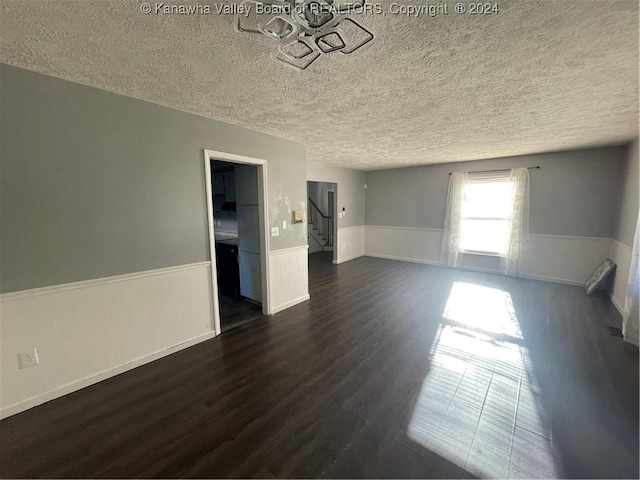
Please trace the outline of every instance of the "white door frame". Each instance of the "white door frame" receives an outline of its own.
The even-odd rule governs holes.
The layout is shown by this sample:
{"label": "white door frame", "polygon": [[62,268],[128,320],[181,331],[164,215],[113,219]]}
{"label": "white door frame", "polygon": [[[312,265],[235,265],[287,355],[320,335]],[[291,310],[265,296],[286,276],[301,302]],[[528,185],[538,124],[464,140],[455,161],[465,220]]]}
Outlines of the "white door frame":
{"label": "white door frame", "polygon": [[339,242],[338,235],[338,182],[332,182],[334,190],[333,191],[333,211],[331,212],[333,225],[332,226],[334,234],[333,243],[334,241],[333,252],[332,263],[337,264],[338,262],[338,246]]}
{"label": "white door frame", "polygon": [[[338,206],[339,202],[338,201],[339,191],[338,193],[339,186],[338,182],[326,180],[308,179],[308,177],[306,181],[307,189],[307,198],[310,198],[309,191],[308,183],[321,183],[330,184],[333,186],[334,200],[334,204],[332,213],[333,231],[333,239],[334,243],[333,248],[332,263],[338,264],[338,212],[339,214]],[[308,245],[310,243],[307,241]]]}
{"label": "white door frame", "polygon": [[267,196],[268,189],[267,162],[263,159],[212,150],[203,149],[204,157],[205,177],[209,246],[211,261],[211,274],[213,303],[214,319],[213,317],[215,335],[221,334],[217,277],[215,247],[215,242],[213,208],[213,198],[211,160],[219,160],[238,164],[253,165],[257,167],[258,185],[258,197],[262,205],[259,211],[260,247],[262,294],[262,310],[265,315],[270,314],[270,300],[269,267],[268,254],[270,250],[269,245],[268,201]]}

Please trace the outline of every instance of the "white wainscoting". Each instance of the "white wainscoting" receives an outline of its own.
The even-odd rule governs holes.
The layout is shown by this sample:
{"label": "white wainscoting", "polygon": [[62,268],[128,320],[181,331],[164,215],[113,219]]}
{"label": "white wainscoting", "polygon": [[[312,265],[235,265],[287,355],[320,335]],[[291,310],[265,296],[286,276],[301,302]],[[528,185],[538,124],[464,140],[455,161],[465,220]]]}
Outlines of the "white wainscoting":
{"label": "white wainscoting", "polygon": [[612,302],[622,316],[624,315],[626,294],[629,278],[632,254],[632,248],[616,240],[612,240],[610,258],[615,262],[617,266],[615,274],[613,289],[611,293],[611,298]]}
{"label": "white wainscoting", "polygon": [[369,256],[421,263],[439,265],[442,233],[441,229],[416,228],[408,227],[398,227],[365,225],[365,255]]}
{"label": "white wainscoting", "polygon": [[[523,277],[581,286],[601,262],[611,254],[611,239],[607,238],[531,234],[528,253],[523,263]],[[442,229],[380,226],[368,225],[365,228],[365,255],[369,256],[436,265],[440,265],[440,255],[442,236]],[[472,255],[467,261],[466,256],[463,268],[491,273],[491,269],[478,267]]]}
{"label": "white wainscoting", "polygon": [[[4,294],[0,296],[1,362],[1,380],[0,417],[6,417],[118,374],[213,337],[210,261],[199,263]],[[18,370],[17,353],[37,349],[40,365]]]}
{"label": "white wainscoting", "polygon": [[583,285],[602,261],[609,257],[611,248],[611,238],[550,235],[530,234],[528,254],[524,262],[524,277],[574,285]]}
{"label": "white wainscoting", "polygon": [[356,226],[339,228],[337,234],[337,260],[334,260],[334,263],[338,264],[360,257],[364,256],[364,248],[365,228],[362,224],[361,226]]}
{"label": "white wainscoting", "polygon": [[308,278],[308,245],[278,250],[270,252],[269,257],[270,286],[269,290],[270,300],[270,309],[269,314],[275,314],[285,309],[309,299]]}

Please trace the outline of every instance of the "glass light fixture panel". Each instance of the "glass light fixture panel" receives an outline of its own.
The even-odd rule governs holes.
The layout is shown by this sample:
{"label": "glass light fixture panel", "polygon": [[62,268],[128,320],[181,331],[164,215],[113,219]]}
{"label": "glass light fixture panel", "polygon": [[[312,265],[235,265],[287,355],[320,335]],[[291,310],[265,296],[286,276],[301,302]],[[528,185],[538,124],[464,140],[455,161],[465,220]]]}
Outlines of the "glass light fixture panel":
{"label": "glass light fixture panel", "polygon": [[338,32],[332,31],[316,36],[315,40],[316,44],[320,50],[324,53],[330,53],[335,51],[340,50],[346,46],[344,41]]}
{"label": "glass light fixture panel", "polygon": [[349,54],[357,50],[371,41],[374,37],[373,33],[368,30],[363,26],[351,18],[345,17],[331,29],[338,33],[347,46],[339,50],[342,54]]}
{"label": "glass light fixture panel", "polygon": [[298,40],[306,45],[313,52],[299,56],[302,53],[295,51],[291,53],[297,53],[298,57],[295,56],[285,50],[282,44],[279,45],[276,53],[272,54],[273,59],[282,63],[287,66],[299,71],[304,70],[312,64],[322,53],[313,48],[313,45],[302,40]]}
{"label": "glass light fixture panel", "polygon": [[297,39],[287,44],[282,45],[281,51],[287,55],[296,59],[301,59],[310,54],[315,50],[304,41],[300,39]]}
{"label": "glass light fixture panel", "polygon": [[275,16],[270,13],[256,13],[259,11],[257,7],[265,3],[252,0],[243,0],[239,5],[239,11],[249,12],[247,15],[241,14],[236,14],[235,30],[241,33],[250,33],[263,35],[263,33],[260,29],[260,25],[264,25]]}
{"label": "glass light fixture panel", "polygon": [[298,33],[298,28],[292,21],[281,15],[277,15],[272,18],[265,24],[260,27],[260,31],[267,36],[279,40],[290,38]]}
{"label": "glass light fixture panel", "polygon": [[318,1],[311,1],[304,4],[304,17],[310,28],[320,28],[334,18],[330,4]]}
{"label": "glass light fixture panel", "polygon": [[291,16],[294,21],[299,25],[302,31],[312,35],[330,28],[341,18],[341,15],[337,14],[331,5],[329,0],[300,0],[296,3],[296,7]]}

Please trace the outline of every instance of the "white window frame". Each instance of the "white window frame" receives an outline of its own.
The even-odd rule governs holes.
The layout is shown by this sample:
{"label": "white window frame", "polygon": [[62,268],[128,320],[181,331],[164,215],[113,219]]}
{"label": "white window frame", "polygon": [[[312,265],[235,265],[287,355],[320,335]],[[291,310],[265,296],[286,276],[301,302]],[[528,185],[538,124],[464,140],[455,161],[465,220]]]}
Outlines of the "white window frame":
{"label": "white window frame", "polygon": [[[511,215],[504,217],[488,217],[484,216],[480,217],[472,216],[464,216],[464,204],[467,194],[466,189],[468,185],[483,183],[486,184],[498,184],[503,183],[508,184],[512,184],[512,182],[509,175],[494,175],[490,176],[484,175],[476,175],[470,174],[464,188],[461,210],[461,229],[464,229],[464,224],[466,220],[505,221],[510,225],[512,219]],[[459,247],[460,253],[467,254],[488,256],[501,257],[506,257],[507,252],[493,251],[488,251],[473,249],[465,249],[462,244],[463,238],[461,234]],[[509,235],[509,231],[507,231],[507,235]]]}

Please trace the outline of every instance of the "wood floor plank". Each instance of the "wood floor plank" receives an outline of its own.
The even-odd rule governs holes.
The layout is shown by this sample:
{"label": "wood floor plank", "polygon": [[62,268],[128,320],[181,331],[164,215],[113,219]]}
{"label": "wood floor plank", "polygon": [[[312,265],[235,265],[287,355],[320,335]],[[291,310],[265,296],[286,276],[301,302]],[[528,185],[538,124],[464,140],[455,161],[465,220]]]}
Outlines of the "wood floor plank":
{"label": "wood floor plank", "polygon": [[579,287],[365,257],[333,266],[329,253],[310,255],[310,300],[268,318],[259,316],[215,338],[12,417],[0,421],[0,477],[16,478],[435,478],[511,477],[638,478],[638,350],[607,334],[606,325],[619,326],[620,317],[604,295],[586,296]]}

